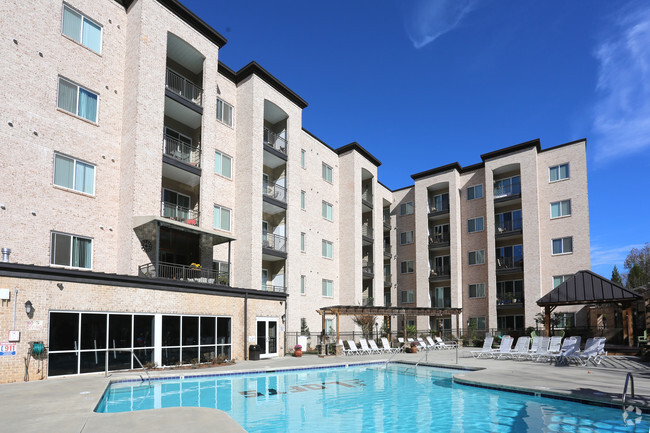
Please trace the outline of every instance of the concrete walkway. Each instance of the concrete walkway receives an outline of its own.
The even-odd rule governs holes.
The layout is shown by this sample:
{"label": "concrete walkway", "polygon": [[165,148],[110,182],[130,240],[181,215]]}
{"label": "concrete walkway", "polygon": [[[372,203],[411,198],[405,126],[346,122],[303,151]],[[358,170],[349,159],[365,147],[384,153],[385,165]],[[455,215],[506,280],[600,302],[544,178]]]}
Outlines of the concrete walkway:
{"label": "concrete walkway", "polygon": [[[87,375],[0,385],[0,418],[8,431],[32,432],[95,433],[122,431],[190,432],[202,431],[211,426],[219,426],[219,431],[232,433],[245,431],[229,415],[219,410],[200,408],[172,408],[113,414],[102,414],[93,412],[110,381],[126,378],[138,378],[138,373],[113,373],[108,379],[102,375]],[[392,360],[415,363],[420,360],[426,364],[471,369],[454,375],[455,382],[531,391],[593,401],[619,402],[627,372],[633,372],[637,397],[632,403],[650,413],[650,366],[632,357],[608,357],[598,366],[558,366],[528,361],[473,359],[468,349],[459,349],[457,364],[455,351],[433,351],[426,354],[398,354]],[[151,372],[152,376],[211,374],[242,371],[266,371],[387,360],[389,355],[346,356],[322,358],[312,355],[306,355],[301,358],[290,357],[241,362],[225,367]]]}

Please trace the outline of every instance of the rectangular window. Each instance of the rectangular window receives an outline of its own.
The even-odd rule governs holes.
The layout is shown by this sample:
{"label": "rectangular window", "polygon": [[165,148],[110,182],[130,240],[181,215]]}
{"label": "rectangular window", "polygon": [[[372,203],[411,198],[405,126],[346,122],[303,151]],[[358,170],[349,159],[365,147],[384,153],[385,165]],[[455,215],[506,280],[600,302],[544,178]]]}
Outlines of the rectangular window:
{"label": "rectangular window", "polygon": [[514,176],[509,178],[497,180],[494,181],[494,198],[497,198],[511,196],[521,194],[521,181],[520,176]]}
{"label": "rectangular window", "polygon": [[79,43],[98,53],[101,53],[102,33],[102,27],[95,22],[64,4],[63,6],[62,33]]}
{"label": "rectangular window", "polygon": [[[301,275],[300,287],[300,291],[301,295],[304,295],[306,292],[306,277],[305,275]],[[302,320],[304,320],[303,318]]]}
{"label": "rectangular window", "polygon": [[333,208],[332,204],[328,203],[329,202],[322,201],[322,217],[330,221],[334,220],[333,219]]}
{"label": "rectangular window", "polygon": [[83,162],[76,159],[64,156],[59,154],[55,154],[54,173],[54,184],[66,188],[73,189],[77,191],[89,194],[94,195],[95,173],[95,166]]}
{"label": "rectangular window", "polygon": [[560,180],[567,179],[570,177],[569,170],[569,163],[559,165],[550,167],[549,170],[549,181],[552,182]]}
{"label": "rectangular window", "polygon": [[301,248],[301,252],[305,252],[305,238],[306,234],[303,232],[302,231],[300,236]]}
{"label": "rectangular window", "polygon": [[332,173],[332,167],[324,163],[322,163],[322,178],[327,181],[327,182],[332,183],[333,176]]}
{"label": "rectangular window", "polygon": [[486,328],[486,318],[483,316],[479,317],[471,317],[469,320],[469,327],[478,330],[485,330]]}
{"label": "rectangular window", "polygon": [[226,231],[231,231],[231,210],[224,207],[218,205],[214,205],[214,217],[213,228],[220,229]]}
{"label": "rectangular window", "polygon": [[473,186],[467,188],[467,198],[468,202],[470,200],[479,199],[483,197],[483,186],[484,185],[481,184]]}
{"label": "rectangular window", "polygon": [[324,279],[322,281],[322,296],[327,297],[333,297],[333,281]]}
{"label": "rectangular window", "polygon": [[468,233],[478,232],[483,231],[484,227],[484,221],[483,217],[479,217],[477,218],[469,219],[468,222]]}
{"label": "rectangular window", "polygon": [[524,300],[524,280],[508,280],[506,281],[497,281],[496,292],[497,305],[510,304],[521,304]]}
{"label": "rectangular window", "polygon": [[92,122],[97,123],[98,100],[98,95],[59,76],[58,96],[57,101],[57,106],[62,109]]}
{"label": "rectangular window", "polygon": [[408,202],[400,205],[400,216],[409,215],[413,214],[414,212],[414,206],[413,202]]}
{"label": "rectangular window", "polygon": [[300,163],[302,168],[306,168],[306,151],[303,149],[301,149],[301,161]]}
{"label": "rectangular window", "polygon": [[232,178],[232,158],[216,150],[215,155],[215,173],[223,176],[228,178]]}
{"label": "rectangular window", "polygon": [[571,200],[562,200],[564,201],[553,202],[550,204],[551,214],[551,218],[557,218],[565,216],[571,216]]}
{"label": "rectangular window", "polygon": [[401,292],[401,302],[404,303],[413,303],[415,302],[414,297],[414,291],[412,290],[406,290]]}
{"label": "rectangular window", "polygon": [[404,232],[400,233],[400,244],[403,245],[408,244],[412,244],[414,241],[414,232],[412,231],[406,231],[408,232]]}
{"label": "rectangular window", "polygon": [[477,250],[479,251],[475,251],[469,252],[469,265],[477,265],[484,264],[485,262],[485,255],[484,250]]}
{"label": "rectangular window", "polygon": [[217,98],[217,120],[229,126],[233,127],[233,106],[230,104],[224,101],[220,98]]}
{"label": "rectangular window", "polygon": [[413,259],[408,261],[402,261],[400,265],[400,272],[403,274],[414,273],[414,263]]}
{"label": "rectangular window", "polygon": [[524,330],[524,315],[508,315],[506,316],[497,316],[497,328],[500,330]]}
{"label": "rectangular window", "polygon": [[305,191],[301,191],[301,205],[300,205],[302,210],[305,210],[306,208],[306,193]]}
{"label": "rectangular window", "polygon": [[555,318],[557,318],[559,323],[555,326],[558,328],[571,328],[575,326],[575,312],[561,312],[559,313],[555,313]]}
{"label": "rectangular window", "polygon": [[333,246],[332,242],[323,239],[322,242],[322,257],[331,259],[333,256]]}
{"label": "rectangular window", "polygon": [[92,268],[92,239],[63,233],[51,232],[51,246],[50,253],[51,259],[50,261],[52,265],[68,266],[72,267],[88,269]]}
{"label": "rectangular window", "polygon": [[561,254],[572,253],[573,249],[572,241],[572,237],[563,237],[565,238],[552,239],[552,254],[556,255],[557,254]]}
{"label": "rectangular window", "polygon": [[485,296],[485,284],[483,283],[478,283],[476,284],[469,284],[469,298],[484,298]]}
{"label": "rectangular window", "polygon": [[553,276],[553,288],[555,288],[557,287],[565,281],[574,276],[572,275],[560,275],[558,276]]}

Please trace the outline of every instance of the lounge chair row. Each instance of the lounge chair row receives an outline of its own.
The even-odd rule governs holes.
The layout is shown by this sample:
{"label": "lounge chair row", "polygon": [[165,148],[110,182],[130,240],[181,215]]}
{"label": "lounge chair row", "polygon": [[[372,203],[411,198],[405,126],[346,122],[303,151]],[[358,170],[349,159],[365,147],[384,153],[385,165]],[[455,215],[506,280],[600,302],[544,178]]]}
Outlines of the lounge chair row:
{"label": "lounge chair row", "polygon": [[577,336],[565,338],[563,342],[561,337],[537,337],[532,339],[532,345],[530,337],[519,337],[514,348],[512,348],[513,338],[507,335],[503,335],[498,349],[492,349],[494,339],[490,336],[486,337],[482,350],[471,350],[472,355],[476,358],[509,359],[520,360],[547,361],[554,361],[558,364],[576,363],[585,366],[590,362],[600,364],[603,358],[608,355],[604,348],[606,339],[602,337],[590,338],[586,341],[585,348],[580,350],[581,337]]}
{"label": "lounge chair row", "polygon": [[381,338],[382,345],[381,349],[374,340],[359,339],[360,348],[358,348],[353,340],[346,340],[348,347],[347,349],[341,339],[338,344],[343,346],[343,351],[346,356],[349,355],[375,354],[388,353],[394,353],[402,350],[398,348],[392,348],[387,338],[385,337]]}
{"label": "lounge chair row", "polygon": [[[449,341],[445,342],[439,337],[435,337],[427,336],[426,341],[420,337],[415,340],[412,338],[407,338],[407,343],[413,345],[414,342],[418,350],[449,350],[457,348],[457,342],[453,341]],[[405,344],[404,339],[400,337],[398,340],[402,346]]]}

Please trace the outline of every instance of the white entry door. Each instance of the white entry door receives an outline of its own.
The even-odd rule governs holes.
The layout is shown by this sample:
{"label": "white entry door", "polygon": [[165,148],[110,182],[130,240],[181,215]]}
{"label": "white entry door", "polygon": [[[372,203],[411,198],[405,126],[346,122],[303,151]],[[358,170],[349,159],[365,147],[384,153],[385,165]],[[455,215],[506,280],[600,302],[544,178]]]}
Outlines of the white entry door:
{"label": "white entry door", "polygon": [[257,343],[261,348],[261,358],[266,358],[278,356],[278,318],[257,318]]}

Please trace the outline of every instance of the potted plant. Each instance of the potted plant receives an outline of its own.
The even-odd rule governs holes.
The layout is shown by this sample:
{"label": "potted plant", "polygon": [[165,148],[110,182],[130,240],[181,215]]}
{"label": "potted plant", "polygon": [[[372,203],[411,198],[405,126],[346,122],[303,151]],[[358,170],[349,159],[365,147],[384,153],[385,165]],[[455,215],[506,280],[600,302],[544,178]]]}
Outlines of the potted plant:
{"label": "potted plant", "polygon": [[294,346],[294,356],[297,357],[301,357],[302,355],[302,346],[298,344]]}

